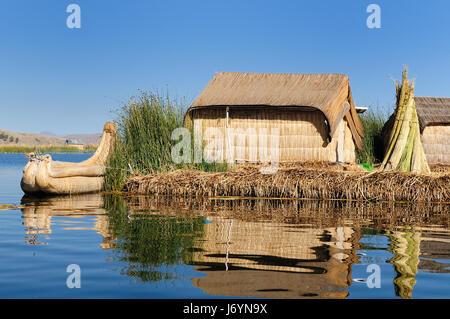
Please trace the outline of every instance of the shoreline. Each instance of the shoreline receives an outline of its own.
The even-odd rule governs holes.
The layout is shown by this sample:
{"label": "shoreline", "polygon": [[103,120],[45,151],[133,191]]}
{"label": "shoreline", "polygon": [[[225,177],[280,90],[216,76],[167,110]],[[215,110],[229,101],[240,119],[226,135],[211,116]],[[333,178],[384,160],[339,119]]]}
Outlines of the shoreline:
{"label": "shoreline", "polygon": [[20,147],[14,146],[0,146],[0,154],[24,154],[33,152],[42,154],[46,153],[59,154],[84,154],[95,153],[95,149],[90,147],[85,150],[81,150],[77,148],[73,147],[66,147],[50,146],[38,147],[28,146]]}
{"label": "shoreline", "polygon": [[184,169],[161,173],[156,173],[144,176],[136,175],[127,179],[123,192],[139,195],[164,195],[187,196],[216,197],[265,198],[319,200],[345,200],[368,201],[408,202],[430,202],[443,203],[450,202],[450,171],[435,172],[429,175],[421,175],[409,173],[391,172],[374,172],[304,167],[294,167],[280,168],[277,173],[268,175],[261,174],[256,166],[246,166],[227,172],[204,172],[196,170]]}

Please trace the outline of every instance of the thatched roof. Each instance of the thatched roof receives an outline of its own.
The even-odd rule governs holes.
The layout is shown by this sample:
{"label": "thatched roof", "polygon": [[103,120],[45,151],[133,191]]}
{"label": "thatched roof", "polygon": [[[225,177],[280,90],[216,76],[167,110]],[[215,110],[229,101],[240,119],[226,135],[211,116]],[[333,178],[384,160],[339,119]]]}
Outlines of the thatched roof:
{"label": "thatched roof", "polygon": [[420,126],[422,131],[426,126],[431,125],[450,124],[450,98],[424,97],[419,97],[415,96],[415,103]]}
{"label": "thatched roof", "polygon": [[238,107],[258,107],[262,106],[281,107],[313,107],[323,112],[328,122],[331,138],[344,115],[349,123],[356,146],[361,150],[362,144],[363,128],[356,111],[350,89],[348,76],[340,74],[275,74],[228,72],[216,73],[214,77],[189,108],[187,113],[198,108],[223,106]]}

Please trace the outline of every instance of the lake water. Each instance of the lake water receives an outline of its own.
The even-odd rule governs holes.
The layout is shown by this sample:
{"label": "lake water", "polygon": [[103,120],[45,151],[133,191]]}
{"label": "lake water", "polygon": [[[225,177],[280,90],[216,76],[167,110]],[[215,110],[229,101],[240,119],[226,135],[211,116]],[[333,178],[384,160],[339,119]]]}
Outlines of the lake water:
{"label": "lake water", "polygon": [[[450,298],[450,232],[449,205],[374,203],[331,201],[255,200],[212,198],[206,199],[145,196],[125,197],[95,194],[66,197],[26,198],[20,188],[22,170],[27,161],[23,154],[0,154],[0,206],[0,244],[0,298],[368,298]],[[53,159],[78,162],[88,158],[90,154],[52,154]],[[68,288],[78,283],[81,288]]]}

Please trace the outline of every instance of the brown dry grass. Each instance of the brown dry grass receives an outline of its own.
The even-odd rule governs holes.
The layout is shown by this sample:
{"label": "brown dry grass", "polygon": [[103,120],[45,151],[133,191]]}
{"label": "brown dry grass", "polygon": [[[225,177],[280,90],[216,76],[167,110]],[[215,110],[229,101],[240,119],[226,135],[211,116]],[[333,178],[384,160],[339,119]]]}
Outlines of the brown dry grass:
{"label": "brown dry grass", "polygon": [[430,168],[431,172],[436,173],[442,173],[440,174],[450,173],[450,165],[440,165],[436,164],[434,165],[430,165]]}
{"label": "brown dry grass", "polygon": [[310,164],[288,164],[281,166],[276,174],[265,175],[260,173],[257,165],[239,165],[231,171],[216,173],[209,173],[196,170],[178,170],[170,172],[153,174],[146,176],[132,176],[127,182],[124,190],[131,193],[187,196],[230,196],[268,198],[338,199],[357,200],[395,201],[449,202],[449,194],[450,170],[442,168],[429,175],[419,175],[410,173],[388,172],[373,172],[361,171],[359,166],[341,166],[322,163],[312,163]]}

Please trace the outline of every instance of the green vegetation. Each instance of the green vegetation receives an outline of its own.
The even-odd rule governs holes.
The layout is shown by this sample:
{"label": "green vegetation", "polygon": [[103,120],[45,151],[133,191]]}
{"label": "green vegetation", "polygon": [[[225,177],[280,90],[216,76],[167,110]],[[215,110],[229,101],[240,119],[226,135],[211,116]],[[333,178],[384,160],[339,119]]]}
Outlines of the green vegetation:
{"label": "green vegetation", "polygon": [[140,174],[145,175],[158,172],[182,168],[188,168],[206,171],[227,171],[227,165],[217,163],[183,164],[175,164],[172,160],[171,155],[172,147],[180,141],[171,139],[173,130],[183,126],[185,104],[170,98],[168,94],[164,96],[158,93],[140,92],[139,96],[132,99],[118,111],[116,123],[118,128],[118,143],[110,159],[107,173],[105,177],[105,190],[110,191],[121,191],[127,178],[131,174]]}
{"label": "green vegetation", "polygon": [[0,146],[0,153],[31,153],[29,152],[39,153],[94,153],[97,147],[89,144],[85,149],[81,150],[72,146],[63,145],[47,146],[24,146],[7,145],[3,146]]}
{"label": "green vegetation", "polygon": [[360,152],[357,151],[356,155],[356,159],[358,163],[365,163],[374,164],[378,163],[382,160],[383,152],[383,143],[382,130],[388,116],[381,111],[377,110],[375,111],[370,107],[369,110],[362,114],[360,117],[364,130],[363,146],[363,150]]}
{"label": "green vegetation", "polygon": [[9,137],[10,136],[4,133],[0,132],[0,140],[7,141]]}
{"label": "green vegetation", "polygon": [[166,268],[171,265],[192,264],[195,241],[203,237],[205,221],[204,217],[179,217],[150,215],[144,210],[137,212],[129,213],[123,198],[119,196],[107,195],[105,199],[105,207],[108,211],[110,236],[115,239],[115,259],[126,263],[126,267],[121,271],[128,276],[141,279],[143,282],[165,280],[174,279],[175,273]]}

